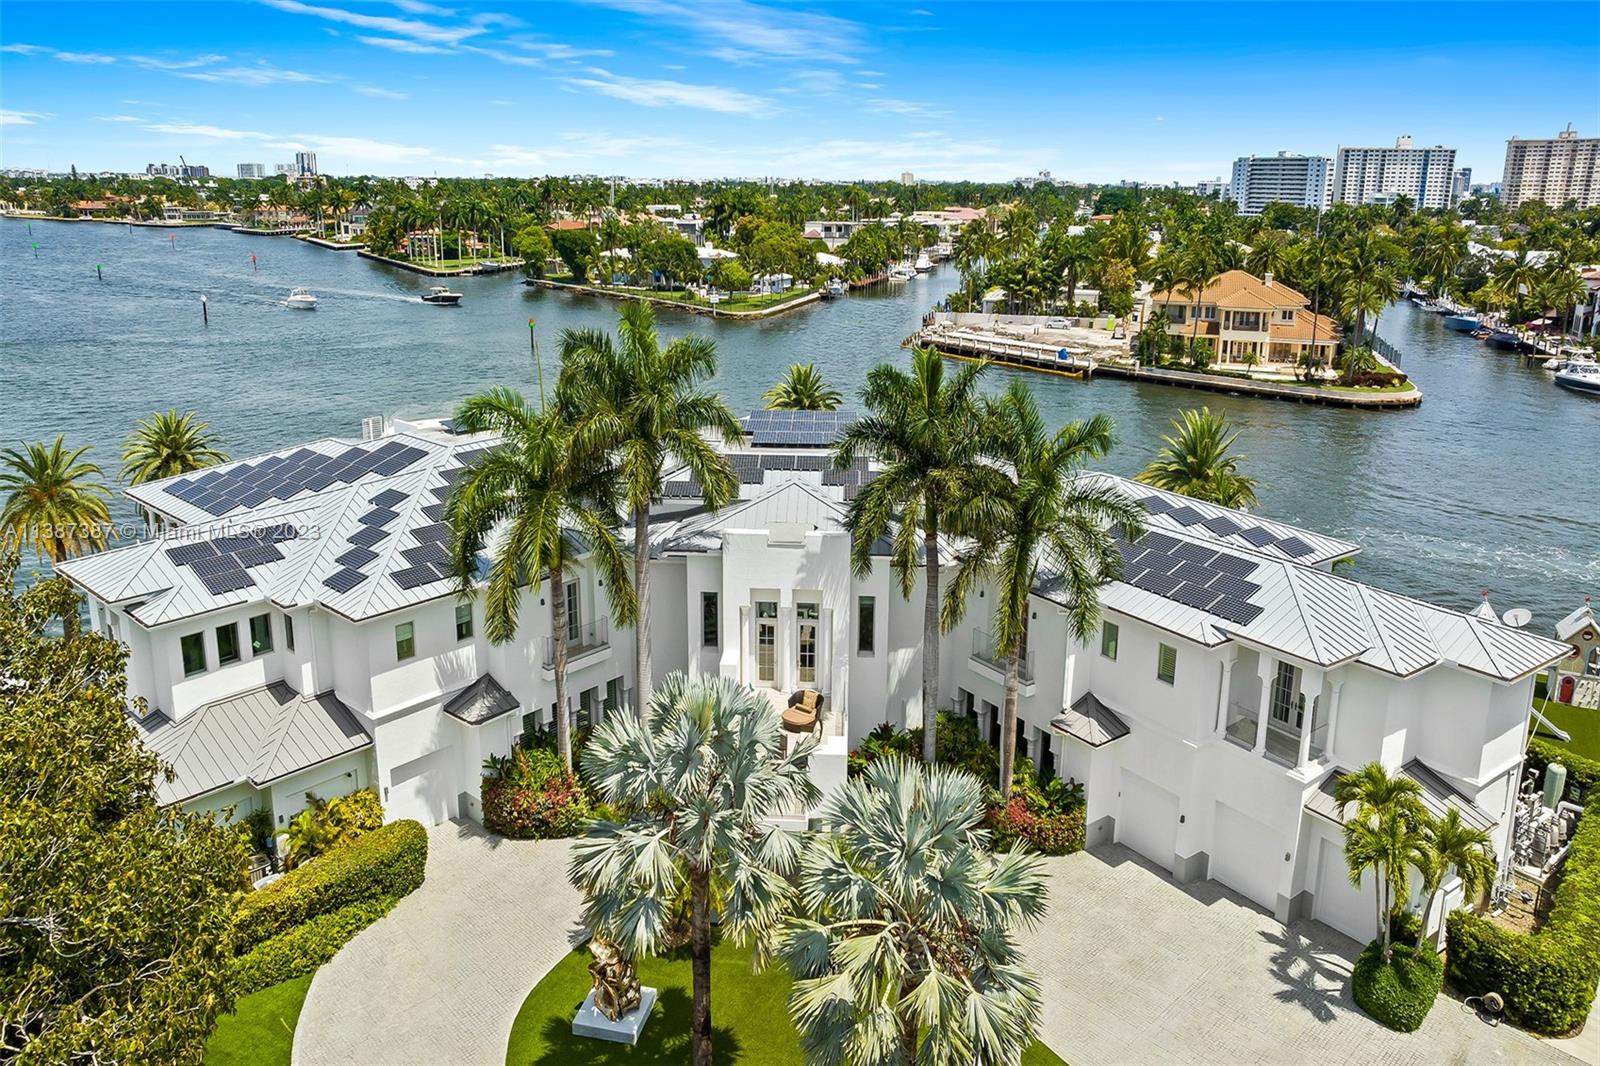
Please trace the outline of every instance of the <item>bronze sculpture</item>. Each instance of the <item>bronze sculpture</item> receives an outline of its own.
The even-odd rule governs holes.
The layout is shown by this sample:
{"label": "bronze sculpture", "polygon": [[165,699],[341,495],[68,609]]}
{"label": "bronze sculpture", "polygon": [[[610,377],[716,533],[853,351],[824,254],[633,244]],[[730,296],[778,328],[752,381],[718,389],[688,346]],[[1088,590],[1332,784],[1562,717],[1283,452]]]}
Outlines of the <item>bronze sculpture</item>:
{"label": "bronze sculpture", "polygon": [[625,1014],[639,1007],[641,1002],[641,986],[631,964],[617,945],[596,937],[589,941],[588,947],[593,959],[588,967],[594,984],[594,1005],[607,1019],[616,1022]]}

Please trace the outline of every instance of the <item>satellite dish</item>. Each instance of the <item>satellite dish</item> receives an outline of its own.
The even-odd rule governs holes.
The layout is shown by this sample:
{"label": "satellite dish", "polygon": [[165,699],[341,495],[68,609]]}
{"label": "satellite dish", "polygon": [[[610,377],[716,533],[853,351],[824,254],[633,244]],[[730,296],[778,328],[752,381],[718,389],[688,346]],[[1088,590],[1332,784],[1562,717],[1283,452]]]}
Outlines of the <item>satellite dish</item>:
{"label": "satellite dish", "polygon": [[1520,628],[1528,624],[1532,619],[1532,614],[1530,610],[1525,608],[1513,608],[1505,613],[1503,617],[1504,624],[1514,628]]}

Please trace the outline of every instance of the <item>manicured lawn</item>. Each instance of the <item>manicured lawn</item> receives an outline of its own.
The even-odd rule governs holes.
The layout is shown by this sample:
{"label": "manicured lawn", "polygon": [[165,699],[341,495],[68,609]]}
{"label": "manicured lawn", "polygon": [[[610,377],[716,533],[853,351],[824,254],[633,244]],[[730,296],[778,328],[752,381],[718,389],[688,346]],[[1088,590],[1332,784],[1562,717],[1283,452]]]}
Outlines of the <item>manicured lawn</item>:
{"label": "manicured lawn", "polygon": [[235,1012],[222,1018],[207,1043],[204,1058],[206,1066],[286,1066],[290,1063],[294,1031],[313,975],[308,974],[242,997],[236,1003]]}
{"label": "manicured lawn", "polygon": [[[691,1009],[691,969],[686,950],[666,959],[645,958],[636,965],[641,984],[658,989],[658,1001],[635,1047],[572,1036],[571,1021],[593,984],[587,971],[590,955],[584,950],[568,954],[529,994],[515,1020],[507,1050],[507,1066],[528,1066],[535,1063],[563,1064],[674,1063],[689,1061],[689,1025]],[[712,967],[712,1012],[717,1060],[762,1066],[804,1066],[798,1034],[788,1016],[787,999],[791,983],[781,965],[753,975],[749,951],[726,942],[714,948]],[[1065,1066],[1060,1058],[1038,1043],[1023,1058],[1024,1066]]]}
{"label": "manicured lawn", "polygon": [[1535,719],[1534,726],[1536,735],[1559,747],[1565,748],[1580,756],[1600,762],[1600,711],[1536,698],[1533,703],[1550,721],[1570,735],[1572,740],[1564,743],[1548,733]]}

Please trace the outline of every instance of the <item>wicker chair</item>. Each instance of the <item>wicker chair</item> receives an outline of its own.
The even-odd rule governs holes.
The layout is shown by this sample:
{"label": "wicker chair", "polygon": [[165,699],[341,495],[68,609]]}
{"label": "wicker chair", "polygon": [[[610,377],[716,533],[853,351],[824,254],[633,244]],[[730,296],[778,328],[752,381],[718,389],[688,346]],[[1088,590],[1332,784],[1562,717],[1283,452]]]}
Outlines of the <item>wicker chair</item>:
{"label": "wicker chair", "polygon": [[824,698],[821,693],[811,689],[801,689],[791,694],[787,707],[782,716],[783,727],[789,731],[802,733],[813,732],[817,729]]}

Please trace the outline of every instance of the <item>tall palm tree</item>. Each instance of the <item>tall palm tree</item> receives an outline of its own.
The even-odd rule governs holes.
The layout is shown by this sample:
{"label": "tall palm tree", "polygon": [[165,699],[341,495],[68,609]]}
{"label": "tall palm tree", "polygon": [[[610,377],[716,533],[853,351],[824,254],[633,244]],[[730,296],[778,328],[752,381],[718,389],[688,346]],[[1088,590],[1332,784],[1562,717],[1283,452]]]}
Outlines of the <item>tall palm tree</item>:
{"label": "tall palm tree", "polygon": [[524,585],[530,597],[537,594],[548,579],[556,704],[555,725],[559,752],[568,771],[572,770],[571,739],[566,700],[567,612],[564,575],[582,550],[588,550],[605,582],[614,624],[629,625],[637,618],[627,557],[617,540],[618,486],[603,452],[581,446],[576,428],[561,410],[538,411],[513,389],[497,387],[462,402],[454,423],[467,433],[494,432],[501,438],[500,446],[480,457],[458,482],[448,500],[443,518],[452,528],[452,563],[462,596],[474,595],[479,553],[494,539],[495,553],[488,569],[485,596],[485,633],[493,644],[505,644],[516,638]]}
{"label": "tall palm tree", "polygon": [[221,438],[209,430],[209,424],[192,412],[180,414],[175,409],[165,412],[158,412],[141,421],[125,441],[122,452],[122,475],[135,484],[171,477],[227,461],[228,455],[217,447]]}
{"label": "tall palm tree", "polygon": [[637,602],[636,669],[639,707],[648,703],[651,695],[649,534],[651,504],[661,498],[665,465],[671,457],[687,465],[708,508],[722,508],[737,492],[738,482],[727,460],[701,434],[712,429],[727,439],[739,438],[740,422],[719,397],[699,387],[716,373],[715,342],[701,335],[685,336],[661,348],[653,311],[646,301],[627,303],[619,317],[619,346],[609,336],[595,329],[567,329],[560,338],[562,364],[557,401],[575,422],[580,446],[613,455],[622,499],[631,513],[633,528],[633,585]]}
{"label": "tall palm tree", "polygon": [[1588,298],[1588,288],[1576,271],[1564,265],[1556,264],[1545,271],[1534,290],[1535,297],[1542,310],[1550,311],[1564,332],[1568,330],[1575,315],[1576,307]]}
{"label": "tall palm tree", "polygon": [[823,809],[832,832],[813,835],[799,862],[799,911],[774,934],[773,952],[796,978],[789,1004],[809,1063],[976,1063],[988,1066],[1016,1063],[1031,1043],[1040,1018],[1041,994],[1036,976],[1024,967],[1018,933],[1044,917],[1046,885],[1042,861],[1017,849],[995,855],[984,829],[981,782],[967,773],[889,757],[872,762],[863,775],[848,782]]}
{"label": "tall palm tree", "polygon": [[999,787],[1003,797],[1009,797],[1014,764],[1021,662],[1026,653],[1030,599],[1042,570],[1061,584],[1068,632],[1082,644],[1091,639],[1099,620],[1099,589],[1122,574],[1122,557],[1111,531],[1116,525],[1129,540],[1142,536],[1144,509],[1117,489],[1079,476],[1087,459],[1105,456],[1113,445],[1113,423],[1104,414],[1066,424],[1053,435],[1048,433],[1029,387],[1015,379],[992,411],[1002,460],[1009,466],[1008,476],[974,495],[958,509],[958,524],[973,540],[945,594],[943,613],[946,626],[959,618],[969,595],[982,580],[993,584],[995,653],[1005,658],[1005,687]]}
{"label": "tall palm tree", "polygon": [[[0,541],[0,548],[19,551],[26,544],[39,556],[58,563],[74,555],[105,547],[109,536],[114,536],[107,504],[111,494],[102,481],[103,473],[99,465],[81,460],[89,445],[68,452],[62,435],[49,445],[37,443],[0,451]],[[63,616],[64,635],[70,640],[78,635],[79,621],[74,600],[74,608]]]}
{"label": "tall palm tree", "polygon": [[[1426,820],[1425,827],[1432,861],[1424,875],[1424,887],[1429,897],[1423,914],[1424,929],[1450,870],[1454,869],[1462,885],[1464,900],[1470,904],[1480,898],[1498,875],[1498,866],[1493,856],[1489,834],[1462,822],[1459,810],[1449,806],[1442,818]],[[1441,914],[1440,931],[1444,930],[1444,922]]]}
{"label": "tall palm tree", "polygon": [[806,771],[816,741],[807,737],[783,755],[780,718],[771,701],[730,678],[673,673],[664,678],[643,716],[613,715],[598,728],[583,751],[582,772],[605,802],[630,813],[625,822],[597,821],[573,847],[569,877],[584,895],[583,920],[591,932],[619,944],[630,956],[658,952],[666,941],[673,916],[688,911],[693,992],[691,1039],[694,1066],[709,1066],[712,1060],[711,943],[714,923],[739,942],[767,933],[780,919],[792,893],[789,882],[801,845],[799,835],[772,825],[772,815],[812,806],[819,796]]}
{"label": "tall palm tree", "polygon": [[1409,895],[1409,872],[1414,868],[1425,873],[1430,867],[1427,838],[1422,828],[1428,816],[1420,801],[1420,786],[1412,778],[1389,774],[1378,762],[1370,762],[1354,773],[1342,775],[1336,782],[1334,798],[1345,819],[1345,854],[1351,884],[1359,889],[1362,876],[1370,872],[1373,876],[1378,937],[1385,959],[1391,955],[1390,915],[1397,903]]}
{"label": "tall palm tree", "polygon": [[939,670],[940,602],[939,538],[948,516],[990,470],[985,461],[978,384],[987,363],[967,363],[947,378],[945,360],[933,348],[914,350],[910,373],[885,363],[870,371],[861,397],[869,413],[849,427],[835,446],[834,461],[841,469],[869,456],[885,468],[850,501],[846,524],[852,534],[852,563],[859,576],[871,571],[873,547],[898,518],[889,561],[905,598],[912,597],[920,547],[925,577],[922,678],[923,759],[934,761]]}
{"label": "tall palm tree", "polygon": [[791,364],[782,378],[762,396],[768,410],[835,411],[842,403],[842,394],[828,385],[814,364]]}
{"label": "tall palm tree", "polygon": [[1208,406],[1197,410],[1185,410],[1173,421],[1174,435],[1162,437],[1164,445],[1157,457],[1135,478],[1140,482],[1222,506],[1240,508],[1257,507],[1256,480],[1239,472],[1240,455],[1231,454],[1238,433],[1230,433],[1224,413],[1210,413]]}
{"label": "tall palm tree", "polygon": [[1096,251],[1093,241],[1085,234],[1064,236],[1057,247],[1055,263],[1066,278],[1068,304],[1075,304],[1076,289],[1080,280],[1092,267],[1096,260]]}
{"label": "tall palm tree", "polygon": [[1200,301],[1203,294],[1217,279],[1222,274],[1217,265],[1216,249],[1197,245],[1186,249],[1180,254],[1177,263],[1177,270],[1182,289],[1191,301],[1191,324],[1189,350],[1192,359],[1197,338],[1201,307]]}

